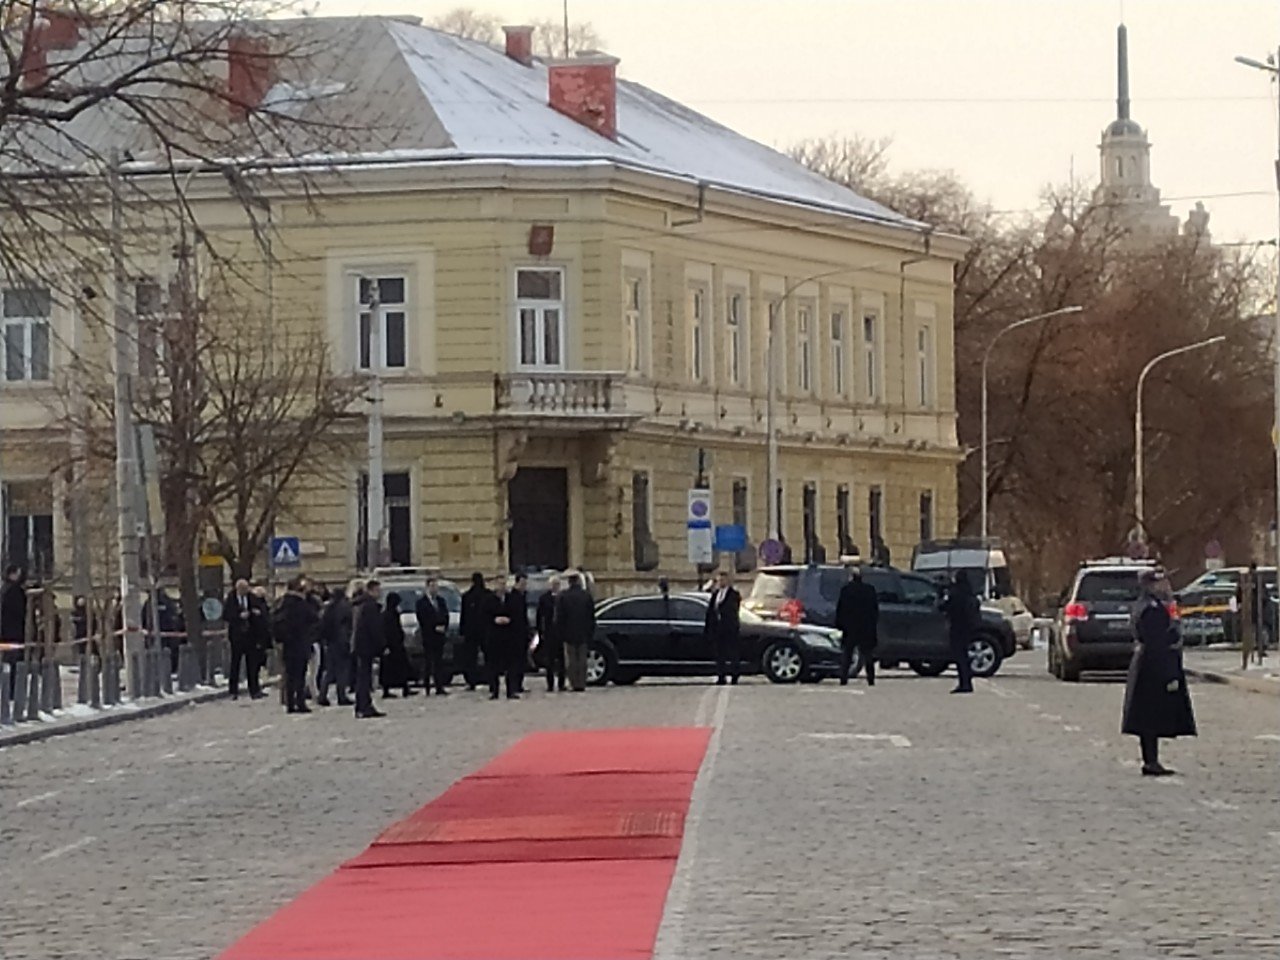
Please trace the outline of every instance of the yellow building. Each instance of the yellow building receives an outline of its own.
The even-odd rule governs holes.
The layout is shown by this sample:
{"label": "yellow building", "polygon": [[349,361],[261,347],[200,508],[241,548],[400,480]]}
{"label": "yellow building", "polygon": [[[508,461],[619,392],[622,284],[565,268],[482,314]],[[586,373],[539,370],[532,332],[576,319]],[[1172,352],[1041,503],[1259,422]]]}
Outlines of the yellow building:
{"label": "yellow building", "polygon": [[[272,314],[281,326],[327,337],[339,370],[378,371],[384,384],[385,560],[463,575],[474,569],[580,566],[593,571],[604,592],[666,577],[687,584],[697,576],[686,550],[687,494],[703,461],[717,524],[744,524],[752,546],[769,536],[770,497],[794,558],[837,554],[882,539],[898,562],[920,538],[955,533],[957,461],[952,330],[953,267],[963,244],[871,203],[644,87],[616,79],[616,60],[593,54],[547,64],[529,58],[527,30],[509,27],[507,51],[457,39],[400,19],[314,20],[308,29],[332,29],[361,54],[325,65],[325,83],[348,84],[341,96],[378,96],[390,134],[369,154],[304,162],[319,197],[313,203],[264,185],[273,227]],[[58,445],[39,394],[79,336],[76,312],[8,289],[3,317],[10,358],[0,390],[0,474],[7,486],[8,553],[18,559],[49,549],[55,573],[67,574],[70,557],[64,477],[49,484],[47,444]],[[366,404],[348,422],[350,459],[298,485],[276,531],[300,536],[307,572],[335,580],[370,562],[365,544]],[[206,230],[252,254],[242,210],[228,198],[224,176],[196,172],[186,191]],[[776,386],[777,475],[770,491],[767,440],[771,355]],[[292,110],[332,109],[295,78]],[[381,355],[371,359],[369,291],[375,283]]]}

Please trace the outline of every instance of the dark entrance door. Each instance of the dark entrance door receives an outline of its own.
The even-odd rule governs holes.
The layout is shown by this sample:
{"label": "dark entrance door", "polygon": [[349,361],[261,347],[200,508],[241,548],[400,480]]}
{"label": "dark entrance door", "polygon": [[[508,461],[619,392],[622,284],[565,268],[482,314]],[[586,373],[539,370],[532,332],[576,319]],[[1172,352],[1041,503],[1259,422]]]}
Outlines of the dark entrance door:
{"label": "dark entrance door", "polygon": [[525,468],[521,467],[508,485],[509,512],[512,524],[510,535],[510,564],[513,571],[531,568],[565,569],[568,565],[568,473],[566,468]]}

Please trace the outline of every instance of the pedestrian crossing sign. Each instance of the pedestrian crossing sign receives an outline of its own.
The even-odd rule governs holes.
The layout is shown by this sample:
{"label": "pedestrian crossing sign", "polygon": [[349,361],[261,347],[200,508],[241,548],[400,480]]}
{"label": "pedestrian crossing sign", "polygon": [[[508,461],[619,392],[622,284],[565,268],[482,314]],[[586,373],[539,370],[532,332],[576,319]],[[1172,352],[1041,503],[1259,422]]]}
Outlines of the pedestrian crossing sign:
{"label": "pedestrian crossing sign", "polygon": [[281,537],[273,537],[271,541],[271,562],[274,567],[297,567],[301,561],[301,554],[299,538],[288,536]]}

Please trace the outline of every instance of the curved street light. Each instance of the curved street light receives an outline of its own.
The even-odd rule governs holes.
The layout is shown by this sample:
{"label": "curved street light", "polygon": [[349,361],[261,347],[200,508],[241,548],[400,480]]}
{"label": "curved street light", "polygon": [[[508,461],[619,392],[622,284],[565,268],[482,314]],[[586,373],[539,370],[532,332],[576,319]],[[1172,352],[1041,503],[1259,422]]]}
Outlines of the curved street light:
{"label": "curved street light", "polygon": [[1005,326],[989,342],[983,355],[981,379],[981,536],[984,541],[988,535],[988,462],[989,458],[988,437],[988,370],[990,358],[994,347],[1005,334],[1022,327],[1061,316],[1082,313],[1083,306],[1074,305],[1017,320]]}

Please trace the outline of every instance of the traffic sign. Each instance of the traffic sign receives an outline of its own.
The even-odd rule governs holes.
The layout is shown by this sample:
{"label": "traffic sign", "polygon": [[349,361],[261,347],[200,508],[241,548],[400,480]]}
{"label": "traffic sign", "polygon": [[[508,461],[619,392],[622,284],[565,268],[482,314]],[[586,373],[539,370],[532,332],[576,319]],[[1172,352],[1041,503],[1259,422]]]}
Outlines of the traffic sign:
{"label": "traffic sign", "polygon": [[715,527],[715,550],[719,552],[736,553],[746,549],[747,541],[746,529],[744,525],[735,524],[731,525],[720,525]]}
{"label": "traffic sign", "polygon": [[714,563],[714,551],[711,490],[696,488],[688,490],[687,529],[687,550],[689,562],[702,566]]}
{"label": "traffic sign", "polygon": [[1221,543],[1216,539],[1212,539],[1205,544],[1204,553],[1205,557],[1210,560],[1221,559],[1223,555],[1223,549]]}
{"label": "traffic sign", "polygon": [[272,537],[271,544],[271,562],[274,567],[298,567],[301,562],[301,551],[298,537],[290,536]]}
{"label": "traffic sign", "polygon": [[205,622],[213,622],[221,619],[223,611],[223,604],[217,597],[206,597],[201,604],[201,608],[202,616]]}
{"label": "traffic sign", "polygon": [[766,539],[761,543],[758,551],[761,562],[766,565],[773,565],[783,562],[785,555],[785,546],[781,541],[774,539]]}

